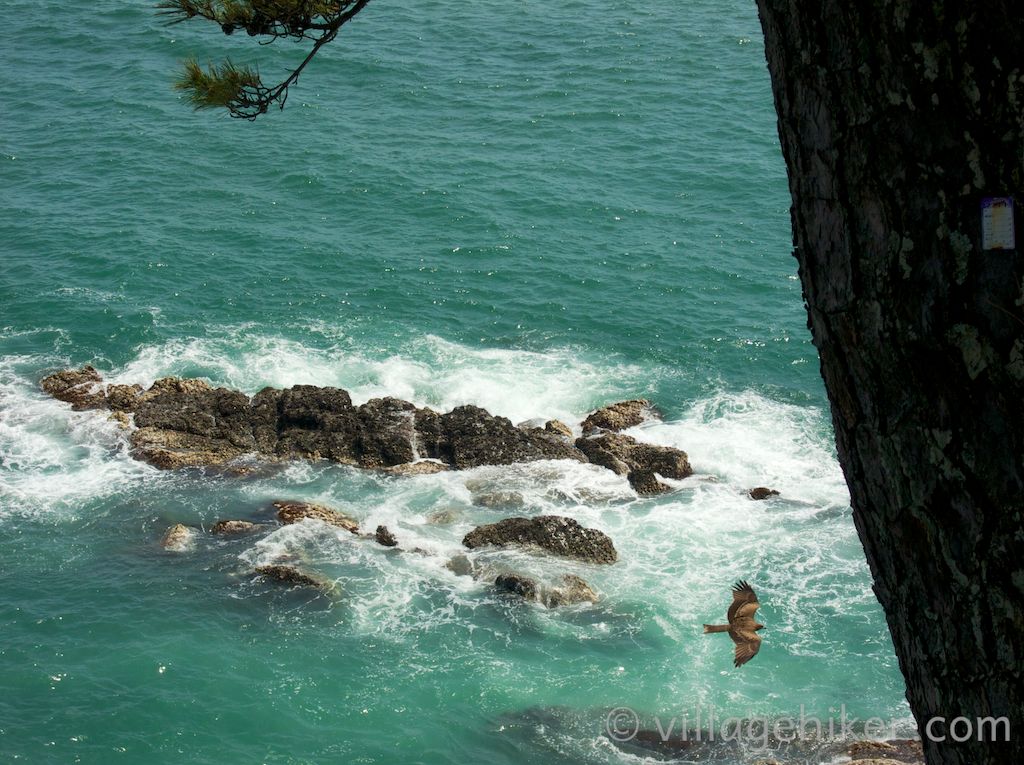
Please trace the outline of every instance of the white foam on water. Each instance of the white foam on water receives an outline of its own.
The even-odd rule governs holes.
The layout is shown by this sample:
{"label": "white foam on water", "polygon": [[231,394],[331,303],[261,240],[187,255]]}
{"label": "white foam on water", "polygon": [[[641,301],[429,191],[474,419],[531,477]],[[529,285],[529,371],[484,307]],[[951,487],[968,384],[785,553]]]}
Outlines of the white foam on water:
{"label": "white foam on water", "polygon": [[[727,659],[730,647],[699,636],[700,623],[721,621],[734,580],[748,577],[759,592],[778,656],[793,661],[865,661],[856,651],[891,651],[884,641],[851,647],[834,619],[879,620],[867,570],[848,511],[849,497],[834,454],[827,417],[818,409],[782,403],[752,391],[718,393],[693,403],[677,420],[648,422],[628,432],[640,440],[685,449],[698,474],[673,484],[673,493],[639,499],[624,478],[596,466],[565,461],[489,467],[403,478],[377,476],[322,464],[294,463],[272,478],[239,483],[237,493],[265,503],[270,493],[323,502],[355,515],[366,533],[386,524],[399,540],[400,552],[313,522],[283,527],[252,543],[238,564],[244,568],[292,556],[314,572],[337,580],[358,631],[414,641],[418,633],[458,621],[461,629],[480,629],[472,611],[487,603],[495,640],[505,640],[493,615],[498,598],[489,582],[454,575],[444,564],[455,554],[465,554],[491,571],[508,568],[551,583],[567,572],[581,575],[602,595],[601,618],[574,620],[576,611],[533,607],[538,627],[558,635],[607,641],[622,620],[642,620],[639,639],[671,649],[678,662],[664,668],[665,691],[699,702],[708,692],[707,675],[733,671]],[[379,395],[395,395],[442,410],[472,402],[516,421],[555,417],[575,425],[595,404],[644,393],[635,387],[653,374],[622,365],[589,361],[564,348],[547,353],[473,348],[432,337],[393,352],[375,354],[351,347],[343,339],[321,348],[261,333],[254,327],[236,327],[210,338],[176,340],[140,348],[137,357],[120,369],[102,370],[109,381],[149,383],[165,375],[198,376],[252,393],[267,385],[285,387],[298,383],[344,386],[357,402]],[[7,357],[0,366],[0,445],[3,509],[71,507],[129,490],[140,479],[162,474],[129,458],[122,433],[99,412],[77,412],[39,392],[32,370],[56,364],[26,357]],[[621,557],[615,566],[589,566],[529,551],[464,550],[460,540],[474,526],[513,515],[564,514],[611,536]],[[758,680],[736,687],[737,704],[787,683],[765,662]],[[760,503],[746,498],[745,490],[762,484],[780,490],[781,496]],[[451,523],[430,523],[431,513],[454,509]]]}
{"label": "white foam on water", "polygon": [[750,390],[737,393],[722,392],[696,402],[679,420],[672,422],[650,422],[626,432],[641,440],[687,450],[695,472],[710,474],[745,488],[765,486],[779,490],[789,499],[816,505],[849,505],[849,497],[842,472],[837,461],[825,413],[816,407],[801,407],[775,401]]}
{"label": "white foam on water", "polygon": [[139,479],[155,473],[154,469],[131,459],[126,452],[127,444],[122,430],[102,412],[73,412],[68,404],[56,401],[41,392],[21,371],[37,362],[31,357],[7,356],[0,360],[0,516],[12,513],[29,515],[52,510],[75,511],[88,502],[124,491]]}
{"label": "white foam on water", "polygon": [[380,396],[393,396],[444,411],[463,404],[473,404],[518,422],[534,418],[561,419],[573,424],[597,404],[616,395],[639,395],[635,380],[651,380],[653,371],[626,364],[588,361],[572,349],[555,349],[544,353],[512,349],[474,348],[430,335],[407,342],[394,353],[369,354],[338,341],[323,348],[260,332],[251,326],[239,326],[210,337],[177,339],[140,348],[137,358],[117,370],[102,370],[110,382],[150,384],[162,376],[196,376],[252,394],[266,386],[285,388],[299,383],[346,388],[356,404]]}
{"label": "white foam on water", "polygon": [[[605,512],[604,525],[621,553],[614,572],[597,580],[610,597],[624,602],[634,598],[653,605],[661,616],[654,619],[664,641],[678,645],[680,669],[673,666],[666,671],[666,691],[696,702],[709,701],[708,675],[739,672],[730,666],[731,644],[700,635],[701,623],[723,623],[733,581],[749,578],[763,605],[759,618],[770,626],[765,636],[776,656],[734,688],[730,699],[739,706],[760,704],[771,687],[787,688],[787,669],[810,660],[854,666],[864,659],[865,646],[850,643],[848,627],[855,623],[884,636],[885,626],[870,587],[869,574],[848,509],[849,496],[831,444],[831,432],[823,412],[778,402],[751,391],[717,394],[696,403],[677,421],[645,424],[628,432],[642,440],[686,449],[698,474],[675,484],[676,492]],[[780,497],[755,502],[745,495],[748,488],[764,485],[780,490]],[[882,638],[872,650],[891,660],[891,649]]]}

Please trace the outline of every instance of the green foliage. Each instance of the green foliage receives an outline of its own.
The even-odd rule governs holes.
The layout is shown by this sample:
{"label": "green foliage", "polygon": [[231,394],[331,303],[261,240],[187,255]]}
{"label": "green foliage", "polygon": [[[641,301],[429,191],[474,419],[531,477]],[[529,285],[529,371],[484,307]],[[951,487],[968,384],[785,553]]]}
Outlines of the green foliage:
{"label": "green foliage", "polygon": [[271,42],[282,37],[312,42],[312,48],[301,63],[280,83],[272,87],[264,87],[257,72],[253,68],[236,66],[229,61],[204,71],[195,60],[186,61],[184,72],[175,85],[197,109],[224,107],[233,116],[252,120],[266,112],[271,104],[278,104],[282,109],[287,99],[288,90],[323,45],[333,40],[343,24],[349,21],[368,4],[369,0],[162,0],[158,6],[160,14],[169,17],[169,24],[199,18],[218,24],[225,35],[242,29],[250,36],[269,37]]}
{"label": "green foliage", "polygon": [[227,61],[220,65],[213,65],[206,71],[194,59],[186,61],[183,75],[175,84],[175,88],[186,92],[187,100],[197,109],[222,107],[231,109],[245,103],[249,94],[259,90],[262,85],[258,73],[247,67],[239,67]]}

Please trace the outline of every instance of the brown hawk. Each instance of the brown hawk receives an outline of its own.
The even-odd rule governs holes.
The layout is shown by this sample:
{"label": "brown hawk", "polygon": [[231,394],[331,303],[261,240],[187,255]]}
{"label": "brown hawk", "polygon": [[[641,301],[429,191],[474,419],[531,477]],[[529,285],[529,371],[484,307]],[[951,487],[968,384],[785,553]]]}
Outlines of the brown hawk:
{"label": "brown hawk", "polygon": [[758,651],[762,640],[755,632],[764,628],[763,624],[755,622],[754,615],[759,606],[756,594],[750,585],[743,579],[732,586],[733,600],[727,611],[728,625],[712,625],[704,624],[704,633],[728,632],[735,645],[734,665],[738,667],[749,661]]}

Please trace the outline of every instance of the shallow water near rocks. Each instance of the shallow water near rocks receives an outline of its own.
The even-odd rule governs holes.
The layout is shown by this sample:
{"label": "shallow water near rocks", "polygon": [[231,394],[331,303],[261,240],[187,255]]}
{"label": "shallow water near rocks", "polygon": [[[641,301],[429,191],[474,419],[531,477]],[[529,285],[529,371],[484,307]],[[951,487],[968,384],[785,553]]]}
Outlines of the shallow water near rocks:
{"label": "shallow water near rocks", "polygon": [[[714,709],[719,717],[851,715],[909,724],[902,680],[850,514],[790,249],[787,186],[753,2],[471,3],[439,11],[407,1],[373,4],[305,76],[285,109],[251,125],[188,110],[168,87],[180,58],[248,57],[249,43],[189,24],[163,28],[146,5],[65,9],[65,34],[56,35],[24,0],[14,0],[0,39],[5,58],[0,164],[0,558],[5,586],[0,599],[0,761],[37,763],[637,763],[654,756],[613,742],[606,728],[609,709],[632,708],[645,723]],[[49,399],[37,387],[44,373],[92,362],[110,381],[149,383],[164,375],[196,376],[247,392],[302,383],[345,387],[357,403],[388,394],[442,410],[470,402],[516,421],[555,418],[576,426],[592,408],[624,398],[648,397],[663,417],[627,431],[638,439],[685,449],[696,472],[666,495],[639,499],[624,479],[596,466],[554,461],[402,478],[323,463],[299,463],[247,477],[161,472],[131,459],[117,424]],[[544,581],[579,574],[601,594],[600,603],[553,610],[515,600],[445,567],[471,528],[512,515],[565,514],[612,537],[620,558],[613,566],[589,566],[522,551],[469,551],[480,565],[516,569]],[[319,501],[396,534],[399,550],[311,521],[233,537],[199,533],[192,550],[169,553],[158,542],[174,522],[208,529],[221,518],[273,521],[273,499]],[[724,617],[730,583],[748,579],[761,597],[765,644],[751,664],[734,670],[729,639],[700,631]],[[337,585],[331,593],[274,586],[249,572],[282,556]],[[294,61],[294,47],[258,50],[265,73]],[[780,496],[753,503],[744,493],[755,485],[778,489]]]}

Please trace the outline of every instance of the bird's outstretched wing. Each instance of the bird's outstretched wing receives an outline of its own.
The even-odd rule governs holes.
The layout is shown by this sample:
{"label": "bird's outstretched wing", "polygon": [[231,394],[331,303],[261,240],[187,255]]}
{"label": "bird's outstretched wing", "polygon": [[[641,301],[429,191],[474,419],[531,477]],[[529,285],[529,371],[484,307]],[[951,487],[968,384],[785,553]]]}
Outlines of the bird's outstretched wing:
{"label": "bird's outstretched wing", "polygon": [[754,657],[757,653],[760,647],[761,639],[753,630],[734,630],[729,633],[735,644],[735,648],[734,663],[735,667],[740,667]]}
{"label": "bird's outstretched wing", "polygon": [[733,594],[733,601],[727,612],[728,621],[732,624],[737,618],[752,618],[759,606],[756,594],[750,585],[745,580],[741,580],[732,586]]}

